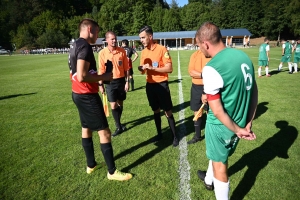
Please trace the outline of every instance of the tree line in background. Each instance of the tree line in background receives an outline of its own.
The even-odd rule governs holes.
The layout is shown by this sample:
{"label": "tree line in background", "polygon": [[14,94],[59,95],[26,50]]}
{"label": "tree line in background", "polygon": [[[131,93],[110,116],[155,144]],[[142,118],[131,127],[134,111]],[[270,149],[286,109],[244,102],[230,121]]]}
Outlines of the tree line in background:
{"label": "tree line in background", "polygon": [[169,4],[164,0],[63,0],[0,0],[0,45],[12,50],[14,45],[17,49],[24,47],[29,48],[62,47],[66,47],[71,38],[77,38],[79,34],[77,27],[80,20],[87,17],[95,19],[100,25],[100,29],[99,37],[104,37],[105,31],[112,30],[119,36],[126,35],[138,35],[139,29],[144,25],[150,25],[155,32],[178,31],[182,31],[197,30],[202,23],[206,21],[212,21],[222,29],[246,28],[253,34],[252,37],[266,36],[276,41],[279,37],[294,38],[300,36],[300,0],[253,0],[189,0],[188,4],[180,8],[175,0]]}

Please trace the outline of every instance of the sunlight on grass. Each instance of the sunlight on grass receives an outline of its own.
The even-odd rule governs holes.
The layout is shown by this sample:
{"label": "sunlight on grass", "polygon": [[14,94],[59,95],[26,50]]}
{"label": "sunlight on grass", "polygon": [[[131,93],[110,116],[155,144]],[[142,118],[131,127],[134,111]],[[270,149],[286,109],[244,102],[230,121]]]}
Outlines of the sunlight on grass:
{"label": "sunlight on grass", "polygon": [[[69,71],[67,63],[68,54],[60,55],[26,56],[0,56],[0,105],[1,113],[0,138],[1,142],[0,185],[0,199],[143,199],[151,200],[164,199],[179,199],[179,149],[171,147],[172,139],[167,120],[162,113],[162,126],[164,137],[163,141],[153,145],[149,140],[156,134],[152,111],[148,104],[145,91],[145,77],[138,72],[139,59],[134,63],[135,92],[128,92],[121,121],[127,126],[128,130],[119,136],[112,139],[116,161],[118,169],[129,171],[134,174],[134,178],[128,182],[113,182],[106,179],[107,168],[103,166],[93,174],[89,175],[85,173],[85,158],[81,145],[81,130],[78,113],[71,99],[71,83],[69,79]],[[273,70],[271,78],[264,77],[257,79],[259,91],[259,101],[256,118],[253,124],[253,130],[257,136],[256,141],[241,141],[236,152],[229,160],[229,169],[231,185],[231,196],[247,199],[296,199],[300,194],[299,190],[300,178],[298,167],[300,158],[300,143],[298,137],[298,131],[300,127],[299,100],[300,87],[298,87],[300,74],[289,75],[286,68],[280,74]],[[194,133],[192,118],[193,114],[189,107],[191,81],[187,71],[190,56],[194,51],[179,51],[182,80],[178,79],[178,51],[170,51],[173,62],[173,73],[169,76],[171,93],[174,106],[173,111],[178,128],[179,111],[178,86],[180,80],[183,89],[185,116],[184,124],[187,130],[186,137],[190,140]],[[190,172],[191,199],[214,199],[214,193],[205,190],[201,181],[197,178],[196,171],[207,168],[208,161],[205,154],[205,141],[188,146],[188,160],[191,168]],[[280,48],[271,48],[271,56],[270,69],[277,69],[280,57]],[[104,161],[100,150],[98,134],[93,135],[96,160],[103,165]],[[246,52],[252,60],[257,71],[258,48],[241,49]],[[115,130],[114,119],[110,116],[108,120],[111,130]]]}

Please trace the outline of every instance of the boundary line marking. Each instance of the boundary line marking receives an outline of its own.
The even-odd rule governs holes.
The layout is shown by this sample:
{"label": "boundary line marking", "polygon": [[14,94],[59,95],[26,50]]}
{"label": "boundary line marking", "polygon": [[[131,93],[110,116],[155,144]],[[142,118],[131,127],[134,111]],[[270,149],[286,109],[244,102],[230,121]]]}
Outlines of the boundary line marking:
{"label": "boundary line marking", "polygon": [[180,127],[179,136],[180,139],[179,146],[180,153],[179,158],[179,171],[178,169],[180,181],[179,182],[179,189],[180,193],[179,196],[180,200],[190,200],[191,198],[190,196],[191,192],[190,183],[189,185],[190,177],[190,167],[187,157],[188,159],[188,153],[186,137],[185,138],[186,132],[186,128],[184,122],[185,116],[184,111],[185,113],[183,93],[182,86],[182,79],[180,66],[180,62],[179,51],[178,52],[178,77],[179,81],[178,86],[178,93],[180,109],[179,114],[179,122],[180,120],[179,127]]}

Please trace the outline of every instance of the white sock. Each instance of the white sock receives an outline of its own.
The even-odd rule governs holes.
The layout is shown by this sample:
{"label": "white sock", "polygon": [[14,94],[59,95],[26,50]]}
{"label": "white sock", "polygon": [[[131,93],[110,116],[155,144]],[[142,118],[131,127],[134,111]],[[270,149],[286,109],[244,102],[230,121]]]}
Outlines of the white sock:
{"label": "white sock", "polygon": [[292,65],[293,64],[289,63],[288,62],[289,72],[292,72]]}
{"label": "white sock", "polygon": [[261,76],[261,67],[259,67],[258,70],[258,76]]}
{"label": "white sock", "polygon": [[298,69],[297,70],[298,66],[297,63],[294,63],[294,69],[296,73]]}
{"label": "white sock", "polygon": [[205,178],[205,180],[204,180],[206,184],[211,185],[212,185],[213,179],[214,178],[213,175],[213,171],[212,160],[209,160],[209,163]]}
{"label": "white sock", "polygon": [[281,70],[282,66],[282,64],[279,65],[279,70]]}
{"label": "white sock", "polygon": [[268,74],[269,70],[268,72],[268,67],[265,67],[265,71],[267,76]]}
{"label": "white sock", "polygon": [[217,200],[228,200],[229,198],[229,190],[230,188],[229,179],[227,183],[220,181],[215,178],[214,179],[214,188],[215,196]]}

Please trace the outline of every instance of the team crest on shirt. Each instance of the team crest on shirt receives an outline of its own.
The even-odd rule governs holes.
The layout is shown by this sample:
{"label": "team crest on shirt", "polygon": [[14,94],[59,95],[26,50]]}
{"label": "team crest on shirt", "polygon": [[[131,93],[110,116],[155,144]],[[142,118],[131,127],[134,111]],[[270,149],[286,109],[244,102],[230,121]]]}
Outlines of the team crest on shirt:
{"label": "team crest on shirt", "polygon": [[122,60],[119,60],[118,63],[119,66],[122,66]]}
{"label": "team crest on shirt", "polygon": [[169,59],[170,57],[169,52],[166,52],[164,55],[165,58]]}
{"label": "team crest on shirt", "polygon": [[152,61],[152,66],[155,68],[159,67],[158,66],[158,62],[154,61],[153,63]]}

